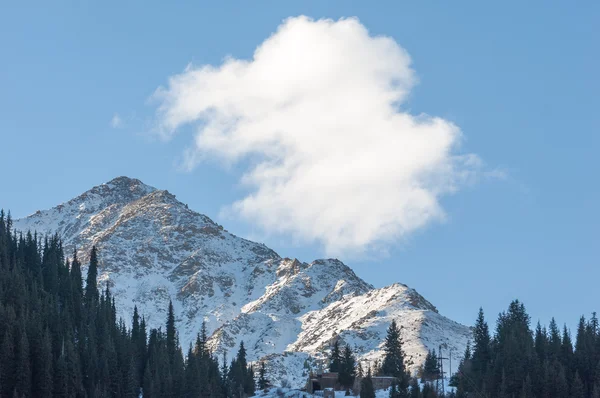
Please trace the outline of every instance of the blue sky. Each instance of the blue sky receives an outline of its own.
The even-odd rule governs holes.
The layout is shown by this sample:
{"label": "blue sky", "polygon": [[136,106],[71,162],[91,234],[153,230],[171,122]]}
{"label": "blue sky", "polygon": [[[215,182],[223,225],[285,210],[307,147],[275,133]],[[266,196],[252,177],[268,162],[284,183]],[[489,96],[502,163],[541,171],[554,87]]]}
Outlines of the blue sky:
{"label": "blue sky", "polygon": [[[306,15],[315,19],[357,17],[372,36],[387,35],[409,53],[418,82],[401,106],[412,115],[427,113],[458,125],[465,138],[459,153],[477,155],[485,164],[481,173],[502,169],[505,178],[478,178],[475,183],[462,184],[456,193],[439,197],[447,219],[433,222],[384,244],[387,254],[358,255],[347,249],[338,255],[366,280],[379,287],[396,280],[414,287],[450,318],[471,325],[480,305],[492,320],[515,297],[524,301],[533,319],[545,322],[552,316],[573,326],[579,316],[599,309],[599,266],[600,185],[599,181],[600,57],[598,50],[600,7],[597,2],[460,2],[381,2],[369,7],[366,2],[182,2],[134,2],[7,4],[0,5],[0,119],[2,183],[0,205],[19,217],[58,204],[116,176],[126,175],[174,193],[192,208],[215,219],[237,235],[259,239],[283,255],[308,261],[326,255],[323,242],[296,239],[287,232],[266,234],[261,226],[235,214],[224,218],[221,209],[248,196],[248,187],[239,183],[253,160],[225,163],[210,157],[190,171],[181,171],[182,152],[194,141],[194,123],[183,123],[169,142],[151,133],[156,129],[158,100],[150,98],[158,87],[168,87],[168,78],[182,73],[188,64],[221,66],[225,57],[252,59],[255,48],[265,41],[287,17]],[[116,114],[122,123],[116,128],[110,124]]]}

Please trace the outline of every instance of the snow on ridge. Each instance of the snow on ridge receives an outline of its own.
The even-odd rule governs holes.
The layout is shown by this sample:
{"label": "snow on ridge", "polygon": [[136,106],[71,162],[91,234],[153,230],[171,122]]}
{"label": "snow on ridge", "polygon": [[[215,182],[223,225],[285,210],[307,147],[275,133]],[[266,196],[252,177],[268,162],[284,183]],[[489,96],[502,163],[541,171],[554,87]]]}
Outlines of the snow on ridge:
{"label": "snow on ridge", "polygon": [[293,386],[299,387],[308,367],[314,366],[325,357],[332,342],[338,339],[354,347],[362,361],[374,361],[381,357],[381,344],[387,328],[393,318],[401,325],[408,357],[413,361],[413,370],[423,362],[428,349],[445,346],[457,363],[470,336],[470,329],[440,315],[435,307],[413,289],[398,283],[378,289],[359,278],[348,266],[336,259],[321,259],[308,263],[281,257],[267,246],[235,236],[206,216],[191,210],[167,191],[159,190],[129,177],[118,177],[58,206],[15,221],[15,228],[22,231],[36,230],[40,233],[57,233],[62,237],[67,253],[77,248],[78,256],[85,262],[92,245],[98,246],[100,259],[99,286],[110,285],[122,316],[128,323],[136,305],[152,328],[164,325],[168,301],[173,300],[182,346],[187,347],[205,320],[211,336],[209,343],[213,350],[233,355],[240,341],[245,341],[250,361],[265,358],[278,366],[272,380],[290,379]]}

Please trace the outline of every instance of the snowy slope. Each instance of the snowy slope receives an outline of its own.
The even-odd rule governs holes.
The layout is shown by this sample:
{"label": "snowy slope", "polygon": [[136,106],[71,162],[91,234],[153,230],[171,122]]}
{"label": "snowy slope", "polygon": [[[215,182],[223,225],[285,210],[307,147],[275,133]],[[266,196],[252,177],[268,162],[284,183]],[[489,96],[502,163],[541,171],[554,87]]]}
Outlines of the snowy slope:
{"label": "snowy slope", "polygon": [[115,296],[123,318],[128,321],[136,304],[152,327],[160,327],[165,320],[168,301],[173,300],[182,344],[185,348],[194,338],[204,319],[211,334],[210,344],[214,351],[226,351],[230,357],[243,340],[252,361],[268,357],[273,380],[287,379],[296,388],[304,382],[306,369],[320,365],[331,343],[338,338],[354,347],[364,361],[373,361],[381,357],[380,346],[392,318],[401,325],[407,354],[412,360],[414,369],[423,362],[428,349],[444,345],[445,355],[451,353],[456,364],[470,336],[470,330],[440,315],[434,307],[415,291],[399,283],[376,290],[338,260],[316,260],[310,263],[281,257],[266,246],[237,237],[207,217],[191,210],[168,192],[148,186],[135,179],[120,176],[54,208],[15,221],[15,229],[61,234],[67,253],[77,250],[79,258],[85,262],[92,245],[98,246],[100,257],[99,281],[102,287],[108,283]]}

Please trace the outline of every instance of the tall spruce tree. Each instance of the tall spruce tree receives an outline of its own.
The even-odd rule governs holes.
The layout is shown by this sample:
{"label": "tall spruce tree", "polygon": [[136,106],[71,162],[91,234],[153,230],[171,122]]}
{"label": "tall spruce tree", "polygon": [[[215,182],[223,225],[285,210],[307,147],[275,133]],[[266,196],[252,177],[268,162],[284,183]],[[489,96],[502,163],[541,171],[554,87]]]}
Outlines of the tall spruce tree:
{"label": "tall spruce tree", "polygon": [[341,368],[342,358],[342,354],[339,345],[339,340],[336,339],[333,346],[331,350],[331,353],[329,359],[329,371],[332,372],[340,372]]}
{"label": "tall spruce tree", "polygon": [[349,390],[353,385],[356,375],[356,359],[352,350],[349,345],[345,345],[343,355],[339,369],[338,380],[340,384],[344,389]]}
{"label": "tall spruce tree", "polygon": [[403,396],[407,395],[409,379],[409,375],[406,370],[405,363],[405,355],[402,346],[402,341],[400,331],[400,329],[394,319],[387,330],[387,335],[384,342],[384,358],[379,373],[386,376],[396,377],[398,380],[398,387],[399,393]]}
{"label": "tall spruce tree", "polygon": [[440,377],[440,369],[437,355],[435,350],[429,350],[427,355],[423,367],[422,378],[423,382],[436,380]]}
{"label": "tall spruce tree", "polygon": [[269,387],[269,382],[267,378],[266,371],[266,366],[264,361],[262,361],[261,363],[260,361],[259,371],[259,375],[257,385],[260,390],[264,390]]}
{"label": "tall spruce tree", "polygon": [[88,269],[86,281],[85,292],[85,299],[88,304],[97,302],[98,296],[97,278],[98,272],[98,263],[97,250],[95,246],[93,246],[91,251],[90,258],[90,263]]}

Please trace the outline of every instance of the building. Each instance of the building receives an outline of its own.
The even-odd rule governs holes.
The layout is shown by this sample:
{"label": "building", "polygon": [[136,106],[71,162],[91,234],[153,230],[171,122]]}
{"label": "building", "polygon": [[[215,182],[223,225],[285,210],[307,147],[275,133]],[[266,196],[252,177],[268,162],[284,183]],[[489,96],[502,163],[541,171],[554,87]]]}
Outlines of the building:
{"label": "building", "polygon": [[[306,391],[311,394],[315,394],[316,392],[339,391],[344,390],[338,381],[338,372],[328,372],[326,373],[310,374],[306,386]],[[396,377],[384,376],[372,376],[372,379],[374,390],[388,389],[393,384],[398,383],[398,379]],[[356,394],[360,393],[360,385],[361,379],[357,377],[351,390]],[[319,396],[323,396],[320,393]]]}
{"label": "building", "polygon": [[310,374],[307,382],[306,389],[307,392],[313,394],[317,391],[326,390],[326,389],[339,390],[340,386],[338,382],[338,372],[325,372],[327,373],[314,374]]}

